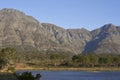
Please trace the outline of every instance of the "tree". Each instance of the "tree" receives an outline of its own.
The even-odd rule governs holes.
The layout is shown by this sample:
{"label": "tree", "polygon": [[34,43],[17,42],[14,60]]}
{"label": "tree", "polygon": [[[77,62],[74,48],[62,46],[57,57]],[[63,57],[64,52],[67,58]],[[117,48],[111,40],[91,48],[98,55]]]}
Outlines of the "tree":
{"label": "tree", "polygon": [[112,60],[113,56],[111,55],[103,55],[99,56],[99,66],[101,64],[103,66],[110,66],[112,64]]}
{"label": "tree", "polygon": [[48,55],[50,55],[50,60],[51,60],[53,65],[56,66],[60,64],[61,58],[61,54],[56,53],[52,53]]}
{"label": "tree", "polygon": [[16,49],[8,47],[9,48],[3,48],[0,53],[0,61],[2,61],[1,64],[2,62],[1,66],[3,64],[8,66],[14,64],[16,60],[16,53],[17,53]]}
{"label": "tree", "polygon": [[6,62],[2,59],[0,59],[0,69],[4,68],[4,67],[6,64]]}
{"label": "tree", "polygon": [[83,65],[88,67],[90,63],[90,59],[88,55],[83,56],[84,60],[83,61]]}
{"label": "tree", "polygon": [[73,63],[78,66],[79,64],[79,66],[83,65],[84,59],[82,55],[80,54],[76,55],[75,54],[72,58]]}
{"label": "tree", "polygon": [[93,68],[94,66],[94,65],[98,64],[98,56],[94,54],[90,54],[92,55],[89,55],[90,60],[90,64],[91,64]]}
{"label": "tree", "polygon": [[112,61],[113,65],[114,64],[117,68],[120,63],[120,56],[113,56]]}

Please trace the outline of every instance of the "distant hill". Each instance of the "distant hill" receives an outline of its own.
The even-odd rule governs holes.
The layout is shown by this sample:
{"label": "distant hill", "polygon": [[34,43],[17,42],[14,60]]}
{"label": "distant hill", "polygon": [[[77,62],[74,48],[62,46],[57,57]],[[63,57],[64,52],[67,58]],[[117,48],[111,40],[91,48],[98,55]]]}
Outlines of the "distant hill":
{"label": "distant hill", "polygon": [[4,9],[0,10],[0,47],[6,47],[11,46],[16,48],[21,51],[21,50],[25,51],[42,50],[47,50],[60,51],[71,52],[75,54],[82,53],[99,53],[97,54],[103,53],[107,53],[107,54],[111,53],[116,54],[120,54],[120,27],[116,26],[112,24],[107,24],[102,27],[98,29],[92,30],[94,31],[89,31],[85,29],[64,29],[60,27],[53,24],[47,23],[41,23],[37,20],[31,16],[29,16],[15,9]]}

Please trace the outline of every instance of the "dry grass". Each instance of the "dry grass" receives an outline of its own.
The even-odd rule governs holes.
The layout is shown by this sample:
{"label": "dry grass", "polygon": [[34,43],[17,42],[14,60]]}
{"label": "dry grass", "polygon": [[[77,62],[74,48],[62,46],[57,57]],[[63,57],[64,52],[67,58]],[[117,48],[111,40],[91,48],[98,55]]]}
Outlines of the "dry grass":
{"label": "dry grass", "polygon": [[14,69],[19,70],[70,70],[83,71],[120,71],[120,67],[98,67],[90,68],[80,67],[74,68],[76,67],[38,67],[40,66],[34,67],[24,64],[17,64],[16,68]]}
{"label": "dry grass", "polygon": [[16,70],[68,70],[81,71],[120,71],[120,68],[113,68],[115,67],[108,68],[104,67],[106,68],[102,67],[98,68],[99,67],[91,68],[74,68],[60,67],[43,67],[37,68],[31,67],[27,67],[25,68],[16,68]]}

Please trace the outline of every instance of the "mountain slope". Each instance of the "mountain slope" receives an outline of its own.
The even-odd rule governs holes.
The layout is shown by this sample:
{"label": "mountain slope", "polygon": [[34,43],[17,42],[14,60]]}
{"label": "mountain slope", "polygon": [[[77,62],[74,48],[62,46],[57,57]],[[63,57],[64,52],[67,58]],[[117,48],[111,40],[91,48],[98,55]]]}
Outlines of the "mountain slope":
{"label": "mountain slope", "polygon": [[13,9],[4,9],[0,10],[0,46],[3,47],[11,46],[20,47],[24,49],[25,50],[30,50],[34,49],[39,50],[58,50],[67,51],[75,53],[80,53],[84,47],[84,46],[89,39],[91,39],[89,31],[85,30],[67,30],[59,27],[53,24],[47,23],[41,23],[32,17],[25,14],[17,10]]}
{"label": "mountain slope", "polygon": [[107,24],[102,27],[98,29],[94,30],[91,32],[92,38],[92,40],[86,44],[85,49],[83,52],[84,53],[93,53],[91,52],[100,53],[111,54],[112,53],[116,54],[120,54],[120,49],[119,51],[120,47],[120,27],[116,26],[112,24]]}
{"label": "mountain slope", "polygon": [[61,51],[70,52],[75,54],[82,53],[99,53],[97,54],[104,53],[109,53],[120,54],[120,49],[119,51],[120,45],[120,27],[116,26],[112,24],[107,24],[102,27],[98,29],[92,30],[94,31],[89,31],[85,29],[64,29],[60,27],[53,24],[47,23],[41,23],[34,18],[25,14],[24,13],[14,9],[3,9],[1,10],[0,11],[0,47],[6,47],[11,46],[16,48],[21,51],[21,50],[25,51],[29,51],[38,50],[38,51],[43,50],[47,51],[45,50]]}

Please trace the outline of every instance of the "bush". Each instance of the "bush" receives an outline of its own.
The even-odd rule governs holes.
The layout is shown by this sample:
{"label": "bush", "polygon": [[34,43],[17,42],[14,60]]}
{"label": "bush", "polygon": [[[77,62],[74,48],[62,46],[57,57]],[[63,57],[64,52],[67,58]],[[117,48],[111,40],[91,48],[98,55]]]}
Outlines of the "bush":
{"label": "bush", "polygon": [[13,72],[15,72],[15,68],[13,67],[8,67],[8,71]]}
{"label": "bush", "polygon": [[40,74],[36,74],[35,78],[34,75],[33,76],[31,72],[24,72],[20,75],[16,75],[19,80],[38,80],[42,77],[41,76]]}

